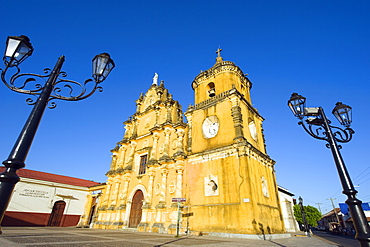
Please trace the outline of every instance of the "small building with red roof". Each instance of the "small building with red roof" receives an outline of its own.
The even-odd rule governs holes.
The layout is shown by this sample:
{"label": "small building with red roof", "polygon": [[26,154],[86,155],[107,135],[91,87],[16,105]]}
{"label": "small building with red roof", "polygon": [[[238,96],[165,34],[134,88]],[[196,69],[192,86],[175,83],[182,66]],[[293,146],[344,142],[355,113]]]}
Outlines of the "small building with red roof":
{"label": "small building with red roof", "polygon": [[[2,226],[74,226],[78,225],[80,218],[83,213],[89,191],[89,187],[98,185],[99,183],[93,181],[49,173],[26,169],[21,169],[16,172],[20,178],[20,182],[17,183],[2,223]],[[0,167],[0,174],[4,171],[6,167]]]}

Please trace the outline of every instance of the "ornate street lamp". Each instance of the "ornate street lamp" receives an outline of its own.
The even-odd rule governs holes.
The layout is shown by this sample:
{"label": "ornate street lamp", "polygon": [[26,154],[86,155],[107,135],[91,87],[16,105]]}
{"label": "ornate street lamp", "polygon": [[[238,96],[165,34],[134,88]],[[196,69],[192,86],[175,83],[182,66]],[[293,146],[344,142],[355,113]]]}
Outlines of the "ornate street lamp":
{"label": "ornate street lamp", "polygon": [[357,191],[355,190],[352,182],[340,152],[341,146],[336,144],[337,142],[344,143],[348,142],[352,139],[352,135],[355,133],[350,127],[352,120],[351,107],[338,102],[332,112],[345,129],[334,126],[331,125],[331,121],[327,118],[322,107],[314,107],[309,108],[305,107],[305,98],[294,92],[288,102],[288,105],[294,114],[299,120],[298,124],[301,125],[308,134],[317,139],[327,141],[326,146],[331,149],[332,153],[340,179],[343,189],[343,194],[347,195],[346,203],[348,206],[353,220],[356,233],[355,238],[360,242],[361,246],[365,246],[370,247],[370,228],[361,205],[363,202],[356,198]]}
{"label": "ornate street lamp", "polygon": [[[3,59],[5,65],[5,69],[0,68],[2,81],[7,87],[13,91],[33,95],[36,99],[29,98],[25,101],[30,105],[33,105],[33,109],[28,118],[7,160],[3,162],[6,168],[4,172],[0,174],[0,224],[2,221],[16,183],[20,180],[16,172],[19,169],[25,167],[25,161],[38,127],[44,111],[48,104],[48,108],[55,108],[56,104],[53,100],[58,99],[72,101],[76,101],[84,99],[90,96],[97,90],[101,92],[103,90],[99,83],[104,81],[115,65],[109,54],[105,53],[95,56],[93,60],[93,77],[95,81],[88,79],[83,83],[78,82],[61,78],[68,75],[61,70],[65,57],[61,55],[55,65],[53,70],[47,69],[44,70],[44,75],[29,73],[20,73],[19,65],[33,53],[33,48],[28,37],[23,36],[9,36],[7,40],[7,45]],[[16,72],[7,81],[6,74],[10,68],[15,68]],[[44,85],[37,83],[36,78],[48,79]],[[34,89],[27,89],[31,83],[34,83]],[[86,87],[92,84],[89,90]],[[19,80],[21,83],[16,84]]]}
{"label": "ornate street lamp", "polygon": [[311,237],[309,226],[307,222],[306,216],[303,204],[303,200],[300,196],[299,198],[299,203],[301,210],[302,218],[304,226],[304,232],[306,232],[307,236],[310,237]]}

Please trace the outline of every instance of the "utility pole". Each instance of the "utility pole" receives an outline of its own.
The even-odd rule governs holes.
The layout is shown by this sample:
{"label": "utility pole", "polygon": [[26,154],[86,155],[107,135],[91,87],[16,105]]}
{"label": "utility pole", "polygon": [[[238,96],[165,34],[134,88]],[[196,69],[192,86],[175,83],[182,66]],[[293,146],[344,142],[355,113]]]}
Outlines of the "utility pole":
{"label": "utility pole", "polygon": [[314,203],[318,205],[319,210],[322,216],[322,212],[320,206],[322,203]]}
{"label": "utility pole", "polygon": [[340,225],[340,223],[338,215],[336,211],[336,209],[333,201],[337,199],[335,198],[330,198],[326,200],[330,200],[332,204],[333,210],[336,216],[338,224]]}

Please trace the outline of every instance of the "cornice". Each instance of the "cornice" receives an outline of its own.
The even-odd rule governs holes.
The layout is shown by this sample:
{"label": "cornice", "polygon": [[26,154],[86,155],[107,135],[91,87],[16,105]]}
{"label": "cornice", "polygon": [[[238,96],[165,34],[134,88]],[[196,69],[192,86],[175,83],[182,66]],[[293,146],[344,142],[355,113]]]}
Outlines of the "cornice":
{"label": "cornice", "polygon": [[117,153],[118,152],[120,147],[120,143],[117,143],[115,147],[115,149],[114,147],[111,151],[110,149],[110,152],[115,153]]}
{"label": "cornice", "polygon": [[173,124],[173,127],[177,129],[181,127],[182,128],[186,128],[187,127],[187,123],[183,122],[179,123],[177,123]]}
{"label": "cornice", "polygon": [[251,81],[247,78],[241,69],[232,62],[230,61],[220,61],[222,62],[217,62],[213,67],[207,70],[202,72],[197,76],[195,78],[192,83],[192,88],[195,89],[201,82],[217,75],[221,73],[228,72],[233,72],[239,76],[242,83],[246,85],[249,89],[253,86],[252,85]]}
{"label": "cornice", "polygon": [[248,106],[248,109],[258,116],[263,120],[265,119],[259,114],[259,113],[245,98],[236,88],[233,88],[229,90],[221,93],[213,97],[194,105],[190,105],[185,113],[185,115],[186,115],[192,111],[202,109],[206,109],[217,104],[218,103],[229,97],[234,95],[238,97],[243,102]]}
{"label": "cornice", "polygon": [[264,161],[263,163],[272,167],[274,166],[275,162],[275,161],[271,159],[268,155],[262,152],[252,145],[252,144],[245,140],[246,141],[243,141],[219,148],[211,149],[195,153],[192,153],[192,154],[188,156],[188,161],[192,162],[193,159],[193,161],[197,159],[201,156],[203,160],[207,159],[204,157],[209,157],[215,155],[220,158],[223,158],[227,156],[233,156],[237,154],[240,157],[244,156],[259,157]]}
{"label": "cornice", "polygon": [[117,175],[120,175],[125,174],[131,172],[132,172],[132,165],[128,165],[124,168],[119,168],[115,170],[109,170],[105,175],[109,177],[113,177]]}

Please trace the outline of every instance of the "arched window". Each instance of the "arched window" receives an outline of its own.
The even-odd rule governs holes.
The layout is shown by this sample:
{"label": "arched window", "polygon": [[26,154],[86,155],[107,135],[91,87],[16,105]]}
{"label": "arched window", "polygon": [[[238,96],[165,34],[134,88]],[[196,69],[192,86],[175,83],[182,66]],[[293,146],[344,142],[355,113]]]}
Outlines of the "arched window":
{"label": "arched window", "polygon": [[216,95],[215,84],[212,82],[210,82],[207,86],[207,90],[209,97],[214,97]]}

